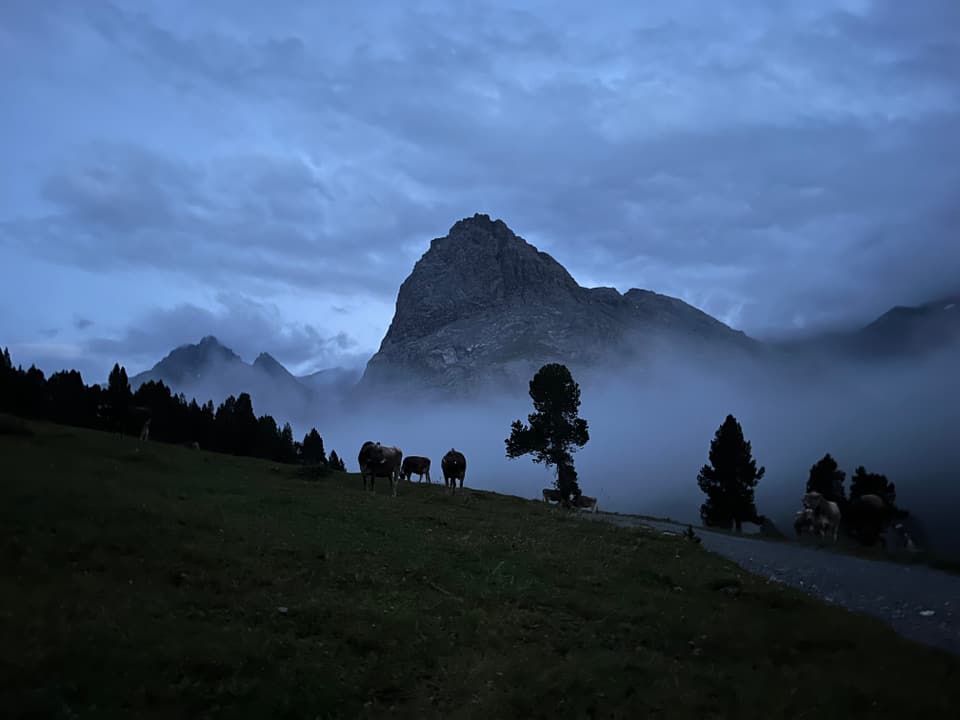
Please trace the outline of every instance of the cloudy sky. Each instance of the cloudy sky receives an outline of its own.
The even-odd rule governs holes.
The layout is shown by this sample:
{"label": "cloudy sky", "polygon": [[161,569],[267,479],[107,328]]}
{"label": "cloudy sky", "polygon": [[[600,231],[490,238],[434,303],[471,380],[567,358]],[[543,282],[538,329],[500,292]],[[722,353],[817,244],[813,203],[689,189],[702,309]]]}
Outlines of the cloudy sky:
{"label": "cloudy sky", "polygon": [[459,218],[486,212],[561,261],[581,284],[647,288],[677,296],[756,336],[868,320],[895,304],[917,303],[960,289],[960,3],[955,0],[868,0],[608,2],[294,2],[290,0],[2,0],[0,15],[0,345],[9,345],[16,363],[77,367],[96,382],[117,359],[136,373],[177,345],[213,333],[248,360],[264,349],[298,372],[364,361],[377,347],[391,319],[396,291],[420,255]]}

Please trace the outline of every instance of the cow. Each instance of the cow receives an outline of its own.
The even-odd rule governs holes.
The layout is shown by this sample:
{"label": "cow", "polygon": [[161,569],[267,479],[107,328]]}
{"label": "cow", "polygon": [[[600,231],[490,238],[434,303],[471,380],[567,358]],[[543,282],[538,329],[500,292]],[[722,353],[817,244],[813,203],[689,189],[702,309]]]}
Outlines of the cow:
{"label": "cow", "polygon": [[794,525],[795,531],[798,537],[802,535],[804,531],[822,537],[830,532],[830,521],[823,515],[819,515],[812,508],[805,507],[794,514]]}
{"label": "cow", "polygon": [[801,536],[804,530],[814,531],[816,528],[816,521],[814,511],[808,508],[803,508],[795,513],[794,518],[794,526],[797,537]]}
{"label": "cow", "polygon": [[456,486],[456,482],[459,478],[460,486],[462,490],[465,475],[466,465],[466,460],[464,455],[452,448],[442,457],[441,466],[444,477],[445,486],[451,488],[451,495],[455,492]]}
{"label": "cow", "polygon": [[379,442],[375,442],[367,440],[361,447],[358,457],[358,463],[363,483],[364,490],[366,490],[367,484],[367,478],[370,477],[371,489],[373,484],[374,473],[384,461],[382,448]]}
{"label": "cow", "polygon": [[560,503],[562,500],[562,496],[559,490],[547,488],[544,488],[542,491],[543,501],[548,503],[553,502]]}
{"label": "cow", "polygon": [[390,446],[383,446],[378,442],[366,441],[361,448],[358,458],[358,462],[360,467],[364,490],[367,488],[367,477],[370,481],[370,491],[374,492],[374,483],[375,477],[388,477],[391,483],[392,495],[396,496],[402,462],[402,451],[398,448]]}
{"label": "cow", "polygon": [[431,483],[430,472],[431,462],[429,458],[418,456],[408,456],[403,459],[401,467],[401,478],[412,481],[412,474],[418,474],[419,478],[418,482],[422,482],[424,474],[428,483]]}
{"label": "cow", "polygon": [[840,522],[842,517],[839,507],[835,502],[827,500],[820,492],[809,492],[804,495],[803,502],[804,507],[812,510],[817,521],[818,532],[821,536],[828,535],[832,536],[834,542],[838,542]]}
{"label": "cow", "polygon": [[587,510],[594,513],[597,512],[598,507],[597,498],[584,495],[581,495],[575,498],[572,503],[575,508],[579,510]]}

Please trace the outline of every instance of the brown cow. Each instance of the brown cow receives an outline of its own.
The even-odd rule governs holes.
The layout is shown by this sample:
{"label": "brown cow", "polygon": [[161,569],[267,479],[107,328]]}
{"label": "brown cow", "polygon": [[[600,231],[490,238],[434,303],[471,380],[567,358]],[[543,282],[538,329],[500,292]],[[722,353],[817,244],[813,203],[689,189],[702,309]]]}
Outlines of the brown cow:
{"label": "brown cow", "polygon": [[462,489],[465,475],[466,465],[466,460],[463,454],[451,448],[443,457],[441,462],[441,466],[444,477],[445,486],[451,488],[451,493],[455,492],[456,486],[456,482],[459,478],[461,490]]}
{"label": "brown cow", "polygon": [[412,474],[418,474],[420,483],[422,481],[425,474],[428,482],[431,483],[430,472],[431,462],[429,458],[418,456],[408,456],[403,459],[401,469],[401,478],[411,482]]}
{"label": "brown cow", "polygon": [[391,483],[392,495],[396,497],[402,461],[402,452],[399,448],[388,446],[383,446],[378,442],[367,441],[363,445],[358,456],[364,490],[366,490],[368,476],[370,480],[370,491],[374,492],[374,483],[375,477],[388,477]]}
{"label": "brown cow", "polygon": [[553,502],[561,503],[562,497],[560,491],[555,489],[545,488],[542,491],[543,501],[548,503]]}

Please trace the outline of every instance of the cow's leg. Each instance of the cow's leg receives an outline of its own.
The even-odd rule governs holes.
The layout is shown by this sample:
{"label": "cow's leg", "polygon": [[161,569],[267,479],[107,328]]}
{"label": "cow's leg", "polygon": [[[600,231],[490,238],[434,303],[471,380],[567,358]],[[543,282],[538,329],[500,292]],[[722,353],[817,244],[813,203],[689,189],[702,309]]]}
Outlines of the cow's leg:
{"label": "cow's leg", "polygon": [[427,469],[425,475],[426,473],[426,476],[428,484],[432,484],[432,479],[431,481],[430,473],[429,469]]}

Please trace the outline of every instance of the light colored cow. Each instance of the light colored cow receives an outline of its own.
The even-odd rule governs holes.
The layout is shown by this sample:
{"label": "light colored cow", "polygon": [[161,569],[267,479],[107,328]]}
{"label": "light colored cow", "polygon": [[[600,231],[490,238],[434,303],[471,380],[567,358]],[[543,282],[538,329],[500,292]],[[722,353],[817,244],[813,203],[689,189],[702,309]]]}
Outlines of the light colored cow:
{"label": "light colored cow", "polygon": [[839,538],[839,529],[842,516],[839,507],[835,502],[827,500],[821,493],[815,492],[805,493],[803,500],[804,507],[813,511],[817,522],[818,532],[821,536],[830,535],[836,543]]}

